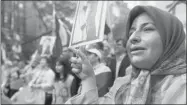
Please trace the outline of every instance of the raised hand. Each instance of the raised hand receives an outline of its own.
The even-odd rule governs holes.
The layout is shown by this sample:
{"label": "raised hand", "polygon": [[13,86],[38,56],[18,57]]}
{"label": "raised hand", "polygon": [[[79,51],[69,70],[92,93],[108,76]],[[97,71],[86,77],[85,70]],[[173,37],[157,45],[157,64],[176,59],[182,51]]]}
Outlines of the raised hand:
{"label": "raised hand", "polygon": [[72,48],[69,48],[70,50],[71,51],[77,55],[77,57],[73,57],[70,59],[72,70],[72,72],[76,74],[81,80],[83,80],[90,77],[95,77],[94,72],[92,66],[86,56],[81,50],[77,50]]}
{"label": "raised hand", "polygon": [[68,49],[77,55],[77,57],[73,57],[70,59],[72,68],[72,72],[76,74],[82,81],[81,82],[82,87],[81,88],[81,92],[82,94],[87,92],[88,91],[92,89],[95,89],[96,87],[96,81],[95,76],[92,65],[90,63],[86,56],[81,50],[78,50],[71,48]]}

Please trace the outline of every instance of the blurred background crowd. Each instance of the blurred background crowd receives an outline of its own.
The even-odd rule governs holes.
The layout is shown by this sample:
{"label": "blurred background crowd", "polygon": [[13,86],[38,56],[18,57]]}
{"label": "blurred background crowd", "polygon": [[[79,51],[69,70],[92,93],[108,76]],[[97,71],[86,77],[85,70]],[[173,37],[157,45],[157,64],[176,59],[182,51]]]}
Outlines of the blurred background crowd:
{"label": "blurred background crowd", "polygon": [[[73,24],[73,19],[75,14],[77,1],[7,1],[1,1],[1,84],[2,94],[8,99],[12,101],[17,101],[15,97],[20,94],[15,94],[24,87],[31,84],[37,78],[36,74],[37,75],[43,74],[45,76],[40,76],[41,80],[48,81],[45,83],[43,81],[39,81],[39,85],[43,83],[45,84],[40,87],[50,94],[52,98],[51,103],[56,104],[61,104],[65,102],[69,98],[77,94],[81,86],[80,84],[81,80],[71,71],[71,65],[69,61],[70,58],[77,55],[74,54],[65,47],[60,46],[58,39],[56,40],[52,56],[48,57],[41,57],[38,53],[40,49],[39,44],[41,37],[46,35],[59,34],[59,30],[53,28],[54,25],[59,28],[59,23],[53,24],[53,12],[53,5],[55,5],[56,17],[64,23],[63,28],[65,29],[65,33],[70,36]],[[96,43],[85,46],[83,46],[83,49],[93,67],[96,77],[96,81],[99,94],[100,97],[107,93],[109,89],[113,84],[114,80],[118,77],[124,76],[129,72],[124,70],[129,66],[130,63],[126,53],[125,45],[127,40],[123,37],[125,32],[124,32],[127,16],[131,8],[137,5],[150,5],[158,7],[171,13],[175,15],[181,20],[184,25],[186,33],[186,12],[181,10],[186,10],[186,2],[180,1],[110,1],[108,5],[107,13],[107,17],[105,25],[104,34],[104,41]],[[42,70],[46,70],[41,73]],[[52,89],[47,89],[50,87]]]}

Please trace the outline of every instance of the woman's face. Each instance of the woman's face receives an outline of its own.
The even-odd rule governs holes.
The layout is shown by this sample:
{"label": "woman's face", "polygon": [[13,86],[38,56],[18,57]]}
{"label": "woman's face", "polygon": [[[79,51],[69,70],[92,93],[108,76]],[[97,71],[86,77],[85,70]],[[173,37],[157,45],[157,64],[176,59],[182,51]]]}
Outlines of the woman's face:
{"label": "woman's face", "polygon": [[159,33],[154,24],[153,20],[145,13],[142,13],[144,14],[140,14],[138,17],[137,16],[133,22],[129,32],[129,36],[130,36],[127,43],[127,51],[131,62],[135,67],[143,69],[149,69],[154,65],[161,55],[163,51],[163,47],[161,38]]}
{"label": "woman's face", "polygon": [[47,66],[47,60],[44,58],[43,57],[40,61],[40,66],[45,67],[43,66]]}
{"label": "woman's face", "polygon": [[59,64],[59,62],[57,62],[56,65],[56,71],[57,73],[61,73],[63,71],[64,67],[63,65]]}

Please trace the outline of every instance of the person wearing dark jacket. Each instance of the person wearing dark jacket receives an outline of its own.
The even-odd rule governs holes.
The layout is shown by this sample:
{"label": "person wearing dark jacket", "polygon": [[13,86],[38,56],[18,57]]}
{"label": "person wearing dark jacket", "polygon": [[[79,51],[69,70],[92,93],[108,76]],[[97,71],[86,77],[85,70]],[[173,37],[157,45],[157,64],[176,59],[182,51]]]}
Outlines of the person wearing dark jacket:
{"label": "person wearing dark jacket", "polygon": [[122,77],[126,75],[126,69],[130,64],[130,62],[127,54],[126,53],[126,48],[125,50],[124,45],[125,43],[123,39],[119,39],[117,40],[116,41],[115,53],[116,57],[116,67],[115,78],[120,77]]}

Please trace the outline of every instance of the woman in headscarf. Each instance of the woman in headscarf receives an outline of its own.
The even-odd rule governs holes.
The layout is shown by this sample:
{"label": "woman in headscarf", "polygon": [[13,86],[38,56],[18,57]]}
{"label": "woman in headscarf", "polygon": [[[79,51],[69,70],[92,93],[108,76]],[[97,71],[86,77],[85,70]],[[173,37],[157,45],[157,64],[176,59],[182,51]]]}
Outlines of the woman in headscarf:
{"label": "woman in headscarf", "polygon": [[88,61],[85,55],[80,51],[74,49],[70,49],[74,52],[81,58],[81,60],[74,58],[71,59],[73,70],[82,80],[82,88],[80,92],[77,96],[71,98],[65,103],[77,104],[81,103],[86,104],[94,103],[109,104],[169,104],[186,104],[186,63],[185,49],[184,45],[185,35],[182,23],[174,16],[167,12],[161,10],[155,7],[147,6],[135,6],[131,11],[128,18],[126,33],[126,36],[128,40],[126,46],[129,58],[130,58],[131,64],[127,69],[127,75],[116,79],[113,86],[107,94],[103,97],[98,98],[97,90],[95,82],[95,77],[93,73],[93,70]]}

